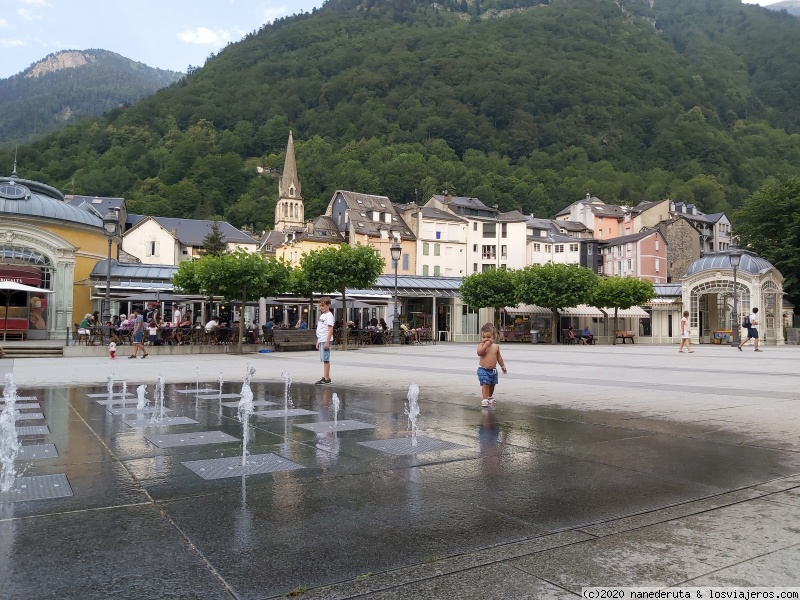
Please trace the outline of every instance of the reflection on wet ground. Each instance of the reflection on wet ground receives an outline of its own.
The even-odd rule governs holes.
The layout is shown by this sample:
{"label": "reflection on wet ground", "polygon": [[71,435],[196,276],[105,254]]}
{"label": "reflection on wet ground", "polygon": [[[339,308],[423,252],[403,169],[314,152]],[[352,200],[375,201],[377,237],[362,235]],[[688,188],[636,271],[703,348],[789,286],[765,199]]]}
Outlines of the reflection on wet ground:
{"label": "reflection on wet ground", "polygon": [[[24,445],[55,444],[58,456],[19,461],[22,476],[66,475],[73,496],[34,501],[0,502],[0,598],[134,597],[265,598],[384,572],[516,543],[538,543],[570,531],[569,543],[587,536],[574,531],[747,487],[798,472],[800,455],[740,444],[725,444],[686,436],[684,426],[660,423],[651,430],[641,418],[630,427],[616,414],[613,425],[580,412],[502,404],[491,410],[468,405],[465,398],[429,398],[421,389],[418,453],[394,453],[370,442],[409,438],[405,391],[368,393],[335,386],[292,385],[293,407],[308,414],[276,418],[255,413],[250,421],[249,454],[258,461],[271,454],[285,470],[246,476],[214,460],[241,457],[242,426],[230,401],[241,385],[227,384],[220,393],[187,394],[185,384],[165,387],[170,425],[147,425],[152,413],[121,410],[136,407],[135,399],[110,404],[87,394],[104,392],[103,388],[27,389],[21,393],[37,397],[42,418],[24,424],[49,426],[49,434],[23,437]],[[276,403],[260,412],[284,408],[284,384],[253,383],[254,400]],[[199,469],[220,467],[222,475],[207,480],[197,474]],[[341,403],[334,428],[333,392]]]}

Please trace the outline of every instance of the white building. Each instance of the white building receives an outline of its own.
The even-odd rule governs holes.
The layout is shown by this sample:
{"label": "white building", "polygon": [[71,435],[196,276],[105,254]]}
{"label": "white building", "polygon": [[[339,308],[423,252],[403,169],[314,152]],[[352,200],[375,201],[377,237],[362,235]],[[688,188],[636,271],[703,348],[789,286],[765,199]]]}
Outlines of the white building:
{"label": "white building", "polygon": [[[211,232],[214,221],[156,217],[143,217],[124,233],[123,240],[123,250],[146,264],[157,265],[177,265],[182,261],[196,258],[202,254],[203,242],[207,235]],[[257,251],[258,241],[226,222],[218,221],[219,229],[227,245],[227,250],[232,251],[238,248],[244,248],[249,251]]]}
{"label": "white building", "polygon": [[420,207],[415,204],[395,205],[403,219],[417,237],[417,248],[416,275],[428,276],[459,277],[465,276],[465,258],[467,251],[467,220],[448,211],[428,206]]}

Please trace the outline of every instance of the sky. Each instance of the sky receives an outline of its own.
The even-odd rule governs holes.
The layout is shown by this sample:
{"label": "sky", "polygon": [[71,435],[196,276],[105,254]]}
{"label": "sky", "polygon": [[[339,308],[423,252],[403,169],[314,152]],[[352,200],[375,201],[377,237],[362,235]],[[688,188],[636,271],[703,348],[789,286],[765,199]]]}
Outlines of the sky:
{"label": "sky", "polygon": [[66,50],[102,49],[111,51],[153,67],[185,72],[189,65],[201,66],[211,52],[216,53],[228,43],[238,41],[246,34],[275,19],[311,10],[322,5],[323,0],[0,0],[0,78],[5,78],[18,73],[51,53]]}
{"label": "sky", "polygon": [[[209,54],[217,52],[230,42],[238,41],[246,34],[275,19],[311,10],[322,5],[323,0],[79,0],[0,0],[0,79],[19,73],[51,53],[66,50],[102,49],[111,51],[153,67],[185,72],[189,65],[202,66]],[[780,0],[743,0],[749,3],[767,5]]]}

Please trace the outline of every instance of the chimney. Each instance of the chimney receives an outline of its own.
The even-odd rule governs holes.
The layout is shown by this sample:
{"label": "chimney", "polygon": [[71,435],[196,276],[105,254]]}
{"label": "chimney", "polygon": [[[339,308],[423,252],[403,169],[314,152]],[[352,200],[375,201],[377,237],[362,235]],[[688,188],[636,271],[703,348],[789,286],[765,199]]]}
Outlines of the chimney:
{"label": "chimney", "polygon": [[309,219],[306,223],[306,229],[307,233],[312,234],[314,233],[314,228],[313,221]]}

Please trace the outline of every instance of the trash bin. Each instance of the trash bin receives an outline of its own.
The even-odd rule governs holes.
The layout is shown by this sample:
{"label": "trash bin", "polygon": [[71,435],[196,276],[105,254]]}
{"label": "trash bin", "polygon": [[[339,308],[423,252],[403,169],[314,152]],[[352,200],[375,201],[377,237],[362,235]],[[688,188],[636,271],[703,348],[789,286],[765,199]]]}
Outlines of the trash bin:
{"label": "trash bin", "polygon": [[538,344],[538,339],[539,331],[537,330],[532,330],[530,331],[531,339],[531,343],[534,344]]}

